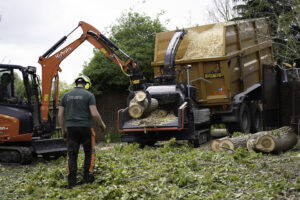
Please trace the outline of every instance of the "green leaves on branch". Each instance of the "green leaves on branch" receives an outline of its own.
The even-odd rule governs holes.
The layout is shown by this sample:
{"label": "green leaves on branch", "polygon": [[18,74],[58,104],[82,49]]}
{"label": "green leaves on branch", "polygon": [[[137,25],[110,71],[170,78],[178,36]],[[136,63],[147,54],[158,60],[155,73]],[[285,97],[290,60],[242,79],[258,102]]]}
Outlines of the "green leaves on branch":
{"label": "green leaves on branch", "polygon": [[[159,15],[157,18],[153,19],[143,14],[128,12],[130,13],[123,13],[120,18],[116,20],[118,22],[111,26],[109,31],[109,38],[123,50],[128,55],[138,63],[139,67],[143,74],[149,81],[153,81],[153,69],[150,64],[153,60],[154,52],[155,34],[166,30],[159,20]],[[104,92],[108,92],[112,90],[117,91],[123,91],[127,89],[129,85],[129,79],[123,75],[118,65],[109,59],[95,48],[94,52],[94,56],[88,64],[84,68],[83,73],[90,77],[93,84],[92,90],[96,94]],[[123,57],[120,52],[116,51],[117,54],[126,62],[128,58]]]}
{"label": "green leaves on branch", "polygon": [[300,6],[300,0],[244,0],[240,1],[238,0],[234,0],[238,3],[235,7],[241,17],[236,19],[244,19],[266,17],[270,18],[271,31],[271,35],[274,42],[273,48],[275,55],[275,59],[280,59],[286,62],[292,63],[296,58],[300,58]]}

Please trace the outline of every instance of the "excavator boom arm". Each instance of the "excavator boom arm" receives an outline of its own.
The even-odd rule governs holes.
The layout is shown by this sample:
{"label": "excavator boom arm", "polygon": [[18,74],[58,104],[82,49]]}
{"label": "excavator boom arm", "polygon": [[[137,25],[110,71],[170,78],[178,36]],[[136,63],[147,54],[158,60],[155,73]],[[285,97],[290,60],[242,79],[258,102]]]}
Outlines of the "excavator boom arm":
{"label": "excavator boom arm", "polygon": [[[48,121],[48,114],[50,101],[52,82],[53,78],[56,77],[55,96],[55,105],[58,106],[58,72],[61,72],[61,68],[59,66],[60,63],[76,49],[80,45],[87,40],[101,52],[106,55],[109,59],[117,64],[120,68],[123,73],[130,78],[130,81],[134,84],[140,84],[143,77],[140,72],[138,68],[137,63],[125,53],[115,44],[110,40],[102,34],[95,28],[89,24],[82,21],[80,21],[78,26],[70,33],[66,36],[63,37],[47,51],[39,58],[39,62],[42,68],[42,96],[41,117],[44,122]],[[64,43],[69,35],[75,31],[79,27],[81,27],[83,32],[81,36],[70,44],[63,48],[53,55],[50,55]],[[114,49],[122,53],[128,60],[124,61],[114,52]]]}

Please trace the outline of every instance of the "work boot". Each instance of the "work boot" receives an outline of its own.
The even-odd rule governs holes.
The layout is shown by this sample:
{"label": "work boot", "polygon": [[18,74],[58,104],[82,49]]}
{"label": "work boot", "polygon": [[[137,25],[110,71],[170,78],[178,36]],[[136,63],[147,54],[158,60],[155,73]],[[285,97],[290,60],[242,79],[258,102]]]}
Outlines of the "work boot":
{"label": "work boot", "polygon": [[95,179],[93,173],[88,172],[84,172],[84,174],[83,179],[84,183],[93,183]]}
{"label": "work boot", "polygon": [[76,178],[76,174],[71,174],[71,172],[68,176],[68,183],[67,188],[70,189],[71,189],[76,186],[76,181],[77,183]]}

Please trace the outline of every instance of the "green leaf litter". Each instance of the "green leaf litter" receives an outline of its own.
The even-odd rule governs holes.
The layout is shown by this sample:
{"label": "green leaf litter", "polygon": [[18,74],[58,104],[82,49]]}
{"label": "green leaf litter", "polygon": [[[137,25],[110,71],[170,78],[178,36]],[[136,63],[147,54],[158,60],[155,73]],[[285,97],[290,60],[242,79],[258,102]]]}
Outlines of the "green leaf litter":
{"label": "green leaf litter", "polygon": [[[239,148],[232,154],[227,154],[223,152],[214,153],[204,148],[195,149],[185,144],[177,144],[174,140],[158,147],[146,147],[142,149],[137,145],[118,144],[109,149],[102,150],[97,146],[95,173],[96,178],[94,183],[79,185],[70,190],[64,188],[67,184],[66,165],[66,158],[62,157],[53,161],[38,160],[34,164],[27,166],[0,165],[0,199],[128,199],[289,199],[300,199],[300,159],[295,152],[288,152],[284,154],[276,155],[250,153],[243,149]],[[83,163],[84,155],[80,152],[78,160],[80,170]],[[83,171],[79,170],[78,180],[82,179]]]}

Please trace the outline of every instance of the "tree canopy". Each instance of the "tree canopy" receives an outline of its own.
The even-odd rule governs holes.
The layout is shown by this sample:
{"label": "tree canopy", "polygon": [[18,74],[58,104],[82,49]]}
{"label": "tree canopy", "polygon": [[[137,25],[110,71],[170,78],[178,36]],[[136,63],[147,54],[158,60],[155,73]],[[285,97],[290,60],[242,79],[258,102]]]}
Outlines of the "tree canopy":
{"label": "tree canopy", "polygon": [[[123,51],[137,62],[143,74],[149,82],[153,80],[153,69],[150,64],[153,60],[154,54],[155,34],[166,30],[166,29],[159,20],[159,14],[154,20],[144,14],[141,14],[133,12],[123,13],[117,21],[117,24],[111,26],[109,31],[111,40],[120,47]],[[96,94],[104,93],[112,90],[117,91],[127,90],[129,83],[129,78],[123,75],[119,67],[98,50],[94,48],[94,55],[90,62],[84,66],[83,74],[89,76],[93,84],[92,92]]]}
{"label": "tree canopy", "polygon": [[280,59],[289,62],[293,62],[293,60],[300,57],[300,13],[300,0],[234,0],[238,3],[235,7],[236,8],[240,17],[235,19],[244,19],[266,17],[270,18],[271,31],[271,35],[274,42],[273,48],[276,59]]}

